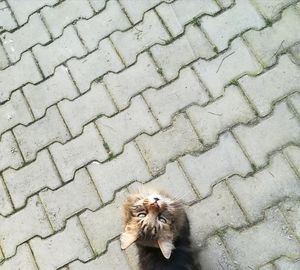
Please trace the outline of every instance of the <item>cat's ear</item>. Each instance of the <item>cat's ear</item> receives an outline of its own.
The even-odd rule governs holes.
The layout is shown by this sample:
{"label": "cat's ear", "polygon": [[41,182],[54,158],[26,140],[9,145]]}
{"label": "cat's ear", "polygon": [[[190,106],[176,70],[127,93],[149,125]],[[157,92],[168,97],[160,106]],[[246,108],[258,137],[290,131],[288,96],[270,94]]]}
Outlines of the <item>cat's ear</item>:
{"label": "cat's ear", "polygon": [[130,245],[136,241],[138,237],[136,233],[127,231],[125,230],[126,231],[122,233],[120,238],[121,244],[121,249],[125,249],[129,247]]}
{"label": "cat's ear", "polygon": [[159,247],[163,255],[166,259],[169,259],[171,255],[173,248],[174,250],[174,246],[172,240],[173,239],[159,239],[158,242]]}

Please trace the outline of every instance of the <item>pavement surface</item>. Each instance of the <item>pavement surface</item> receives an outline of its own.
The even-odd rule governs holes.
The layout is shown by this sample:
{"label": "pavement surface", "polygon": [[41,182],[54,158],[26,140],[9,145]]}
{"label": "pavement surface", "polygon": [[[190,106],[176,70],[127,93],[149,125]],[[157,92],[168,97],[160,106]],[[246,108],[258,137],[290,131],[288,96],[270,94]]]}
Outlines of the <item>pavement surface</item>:
{"label": "pavement surface", "polygon": [[194,240],[200,248],[200,257],[204,270],[252,270],[300,270],[300,2],[293,0],[106,0],[0,0],[0,270],[52,270],[137,269],[135,248],[131,247],[125,252],[120,250],[119,237],[122,227],[122,202],[128,193],[144,185],[157,185],[185,203],[191,222]]}

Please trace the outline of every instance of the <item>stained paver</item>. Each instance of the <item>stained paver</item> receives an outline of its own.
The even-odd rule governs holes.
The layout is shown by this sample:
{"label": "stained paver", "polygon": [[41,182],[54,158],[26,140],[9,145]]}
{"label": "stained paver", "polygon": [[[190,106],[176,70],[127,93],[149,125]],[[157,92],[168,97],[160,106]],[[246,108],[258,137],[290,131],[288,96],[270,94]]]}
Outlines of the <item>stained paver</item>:
{"label": "stained paver", "polygon": [[193,240],[198,247],[203,270],[275,270],[299,269],[300,253],[299,231],[300,205],[300,46],[300,0],[155,0],[143,1],[121,0],[34,0],[30,1],[0,0],[0,270],[91,270],[96,269],[125,270],[137,270],[137,249],[133,246],[124,252],[120,249],[119,236],[122,230],[122,203],[129,192],[135,192],[144,187],[163,189],[184,203],[190,219]]}

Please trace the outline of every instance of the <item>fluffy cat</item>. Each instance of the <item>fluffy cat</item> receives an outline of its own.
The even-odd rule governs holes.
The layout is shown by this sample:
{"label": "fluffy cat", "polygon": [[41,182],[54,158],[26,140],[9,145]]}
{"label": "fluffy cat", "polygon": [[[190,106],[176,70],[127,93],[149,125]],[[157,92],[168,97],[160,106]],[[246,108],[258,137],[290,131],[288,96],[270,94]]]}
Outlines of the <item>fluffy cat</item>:
{"label": "fluffy cat", "polygon": [[124,203],[125,229],[121,236],[121,248],[125,249],[135,242],[138,249],[140,270],[200,270],[190,238],[190,228],[188,219],[182,204],[178,201],[171,198],[168,194],[161,192],[144,191],[137,194],[130,195]]}

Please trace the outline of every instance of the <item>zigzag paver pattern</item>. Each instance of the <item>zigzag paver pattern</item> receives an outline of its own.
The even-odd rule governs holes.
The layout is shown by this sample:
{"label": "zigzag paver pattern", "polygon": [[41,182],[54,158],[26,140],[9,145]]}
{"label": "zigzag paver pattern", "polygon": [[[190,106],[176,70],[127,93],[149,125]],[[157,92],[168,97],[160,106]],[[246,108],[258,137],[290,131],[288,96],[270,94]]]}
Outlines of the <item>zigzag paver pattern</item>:
{"label": "zigzag paver pattern", "polygon": [[141,1],[121,0],[0,0],[0,270],[50,270],[137,269],[136,249],[132,247],[124,252],[120,250],[119,236],[122,229],[121,204],[127,194],[141,185],[162,187],[184,201],[191,220],[193,238],[199,247],[199,255],[204,270],[276,270],[299,269],[300,261],[300,55],[300,0],[145,0]]}

